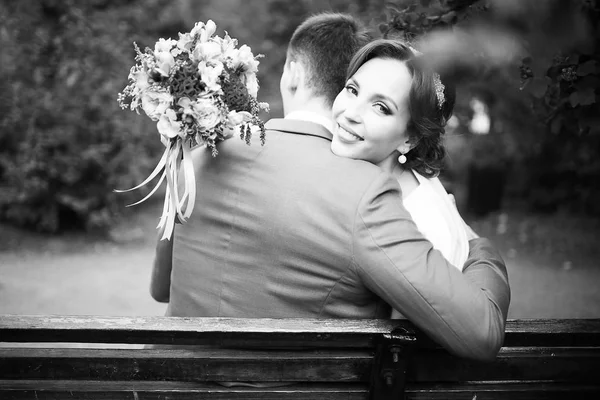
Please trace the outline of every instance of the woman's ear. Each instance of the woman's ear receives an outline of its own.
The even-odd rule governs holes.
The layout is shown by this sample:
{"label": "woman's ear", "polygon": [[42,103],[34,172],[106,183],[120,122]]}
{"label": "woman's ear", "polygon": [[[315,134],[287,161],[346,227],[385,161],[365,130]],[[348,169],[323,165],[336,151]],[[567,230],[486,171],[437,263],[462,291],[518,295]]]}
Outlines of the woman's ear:
{"label": "woman's ear", "polygon": [[408,138],[401,144],[395,149],[402,154],[406,154],[407,153],[415,147],[418,141]]}
{"label": "woman's ear", "polygon": [[409,147],[409,151],[415,148],[419,142],[419,139],[411,137],[406,142]]}

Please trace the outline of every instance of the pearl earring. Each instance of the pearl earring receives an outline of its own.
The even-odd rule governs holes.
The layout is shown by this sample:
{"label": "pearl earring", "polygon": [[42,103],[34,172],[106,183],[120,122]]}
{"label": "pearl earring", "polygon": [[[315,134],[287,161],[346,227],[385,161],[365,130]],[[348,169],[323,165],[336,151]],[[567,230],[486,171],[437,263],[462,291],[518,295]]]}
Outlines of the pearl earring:
{"label": "pearl earring", "polygon": [[398,157],[398,161],[401,165],[402,164],[406,163],[407,159],[407,157],[403,154],[402,154]]}

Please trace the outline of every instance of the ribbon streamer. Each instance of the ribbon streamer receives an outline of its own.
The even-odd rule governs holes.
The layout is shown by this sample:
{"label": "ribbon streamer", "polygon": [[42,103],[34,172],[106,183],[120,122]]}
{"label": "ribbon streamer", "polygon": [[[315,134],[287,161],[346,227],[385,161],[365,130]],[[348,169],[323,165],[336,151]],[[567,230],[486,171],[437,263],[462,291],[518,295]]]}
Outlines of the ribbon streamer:
{"label": "ribbon streamer", "polygon": [[[162,172],[159,180],[150,193],[140,200],[127,206],[128,207],[141,204],[154,194],[166,177],[167,184],[162,213],[157,228],[163,230],[163,234],[160,240],[168,239],[169,241],[172,236],[175,224],[177,220],[183,223],[191,216],[193,210],[196,197],[196,192],[194,168],[191,156],[191,141],[177,138],[166,148],[159,162],[153,171],[143,182],[132,188],[123,190],[114,190],[115,192],[122,193],[132,191],[140,188],[146,185]],[[180,168],[183,175],[183,194],[180,199],[178,185],[180,181]]]}

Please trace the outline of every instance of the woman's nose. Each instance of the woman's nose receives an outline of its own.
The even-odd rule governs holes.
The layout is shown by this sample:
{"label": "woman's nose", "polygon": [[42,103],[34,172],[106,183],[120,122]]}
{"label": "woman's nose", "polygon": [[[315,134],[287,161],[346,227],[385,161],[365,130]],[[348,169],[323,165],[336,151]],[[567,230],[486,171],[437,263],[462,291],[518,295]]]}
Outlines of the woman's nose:
{"label": "woman's nose", "polygon": [[344,110],[343,114],[344,116],[347,120],[355,123],[360,122],[361,118],[361,114],[360,110],[361,110],[359,103],[355,101],[351,102],[348,102],[345,109]]}

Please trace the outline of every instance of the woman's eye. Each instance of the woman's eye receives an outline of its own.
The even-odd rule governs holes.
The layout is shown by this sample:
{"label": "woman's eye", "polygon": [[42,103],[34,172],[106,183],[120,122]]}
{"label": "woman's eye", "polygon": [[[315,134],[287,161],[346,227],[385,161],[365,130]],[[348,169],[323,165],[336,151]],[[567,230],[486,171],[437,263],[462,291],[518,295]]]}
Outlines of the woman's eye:
{"label": "woman's eye", "polygon": [[346,88],[346,90],[350,93],[354,95],[357,95],[358,93],[355,87],[351,85],[347,85]]}
{"label": "woman's eye", "polygon": [[379,103],[376,103],[375,106],[376,109],[380,112],[384,114],[390,114],[390,111],[388,107],[383,104]]}

